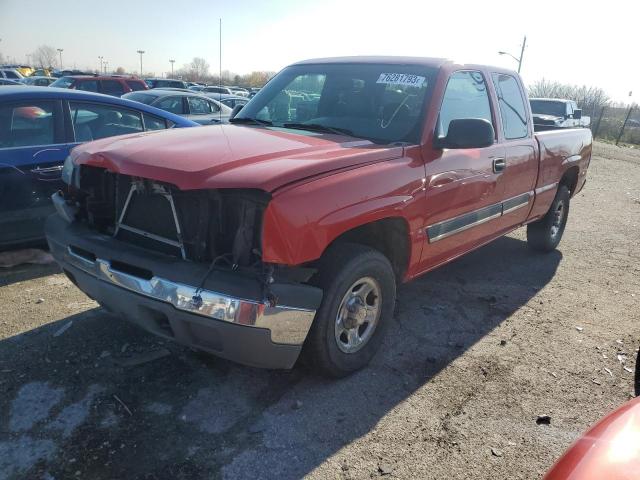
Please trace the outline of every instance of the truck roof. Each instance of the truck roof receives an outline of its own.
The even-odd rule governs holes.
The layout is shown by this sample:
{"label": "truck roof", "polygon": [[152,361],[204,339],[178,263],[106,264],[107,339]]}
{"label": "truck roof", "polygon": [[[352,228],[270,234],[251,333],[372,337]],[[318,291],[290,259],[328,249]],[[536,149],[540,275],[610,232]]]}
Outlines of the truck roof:
{"label": "truck roof", "polygon": [[553,98],[534,97],[529,99],[531,101],[535,100],[536,101],[544,101],[568,103],[573,101],[568,99],[554,98]]}
{"label": "truck roof", "polygon": [[442,68],[443,66],[458,65],[464,68],[485,69],[489,69],[493,71],[513,74],[515,71],[501,67],[487,65],[471,64],[465,64],[457,62],[452,59],[433,57],[395,56],[344,56],[342,57],[332,57],[309,59],[293,63],[292,65],[334,64],[345,63],[354,63],[369,64],[373,63],[386,64],[409,65],[418,65],[435,68]]}

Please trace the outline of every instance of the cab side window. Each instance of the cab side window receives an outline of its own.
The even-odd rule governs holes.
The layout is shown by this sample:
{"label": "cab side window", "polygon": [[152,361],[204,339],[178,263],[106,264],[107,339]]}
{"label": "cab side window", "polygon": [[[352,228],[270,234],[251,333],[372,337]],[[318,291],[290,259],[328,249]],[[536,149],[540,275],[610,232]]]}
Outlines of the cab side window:
{"label": "cab side window", "polygon": [[44,102],[30,102],[17,105],[0,105],[0,148],[38,146],[55,144],[55,114],[53,102],[42,101]]}
{"label": "cab side window", "polygon": [[492,77],[498,100],[499,108],[503,126],[503,132],[505,139],[517,139],[526,137],[528,133],[528,123],[526,110],[520,87],[515,77],[506,74],[494,73]]}
{"label": "cab side window", "polygon": [[485,81],[483,75],[477,71],[460,71],[452,74],[448,81],[439,115],[437,136],[441,138],[446,137],[449,127],[451,121],[457,119],[483,119],[493,123],[492,118],[489,98]]}

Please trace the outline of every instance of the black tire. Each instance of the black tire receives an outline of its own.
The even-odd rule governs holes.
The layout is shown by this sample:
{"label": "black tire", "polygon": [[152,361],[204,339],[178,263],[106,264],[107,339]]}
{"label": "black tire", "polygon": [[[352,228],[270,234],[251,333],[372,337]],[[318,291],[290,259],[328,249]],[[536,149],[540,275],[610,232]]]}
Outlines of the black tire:
{"label": "black tire", "polygon": [[529,247],[535,251],[544,252],[550,252],[556,249],[562,237],[566,224],[569,212],[570,198],[570,193],[568,188],[564,185],[560,185],[550,208],[543,218],[527,225],[527,239]]}
{"label": "black tire", "polygon": [[[320,262],[318,273],[312,282],[323,289],[323,299],[303,348],[303,361],[316,372],[322,375],[337,378],[346,376],[366,366],[375,354],[383,339],[385,331],[393,316],[396,292],[396,285],[394,271],[388,259],[377,250],[362,245],[345,243],[332,246],[324,255]],[[339,337],[338,330],[344,326],[338,320],[338,310],[350,291],[360,291],[357,284],[362,281],[374,287],[373,292],[380,292],[379,296],[367,297],[366,302],[374,304],[378,301],[376,320],[369,325],[367,323],[354,327],[358,332],[365,326],[363,337],[368,334],[366,328],[374,325],[366,340],[357,346],[358,350],[353,352],[346,352],[341,349],[349,348],[345,343],[347,338],[346,331]],[[367,306],[358,304],[355,308]],[[351,318],[344,321],[358,321]]]}

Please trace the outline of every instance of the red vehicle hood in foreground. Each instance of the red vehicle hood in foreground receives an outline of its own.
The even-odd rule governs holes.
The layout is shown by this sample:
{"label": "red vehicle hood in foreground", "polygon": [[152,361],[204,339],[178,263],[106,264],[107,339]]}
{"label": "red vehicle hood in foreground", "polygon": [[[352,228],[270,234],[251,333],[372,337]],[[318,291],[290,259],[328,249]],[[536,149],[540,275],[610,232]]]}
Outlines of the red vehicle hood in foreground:
{"label": "red vehicle hood in foreground", "polygon": [[635,480],[640,478],[640,396],[624,405],[604,418],[581,437],[564,455],[545,476],[545,480]]}
{"label": "red vehicle hood in foreground", "polygon": [[404,147],[379,146],[369,141],[345,136],[296,131],[247,126],[224,125],[134,134],[95,141],[76,147],[72,153],[75,163],[105,168],[113,172],[152,179],[172,184],[183,190],[221,188],[254,188],[271,192],[284,185],[304,179],[355,166],[400,157]]}

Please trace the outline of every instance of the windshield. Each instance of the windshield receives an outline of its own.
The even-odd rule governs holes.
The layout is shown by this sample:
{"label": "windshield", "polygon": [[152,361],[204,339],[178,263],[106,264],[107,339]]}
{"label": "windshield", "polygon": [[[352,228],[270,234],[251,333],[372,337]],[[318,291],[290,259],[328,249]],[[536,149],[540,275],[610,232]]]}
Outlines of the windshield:
{"label": "windshield", "polygon": [[50,85],[52,87],[67,88],[73,83],[74,79],[70,77],[61,77]]}
{"label": "windshield", "polygon": [[436,69],[416,65],[358,64],[343,64],[294,65],[286,68],[274,77],[238,114],[235,119],[256,119],[262,122],[268,122],[277,127],[303,129],[308,124],[311,130],[321,127],[348,132],[354,136],[367,139],[377,143],[389,143],[400,142],[419,143],[425,102],[429,96]]}
{"label": "windshield", "polygon": [[544,115],[548,115],[562,117],[566,114],[566,107],[565,102],[556,101],[540,100],[531,100],[530,103],[533,114]]}
{"label": "windshield", "polygon": [[132,92],[131,93],[125,94],[122,98],[135,101],[149,105],[155,101],[157,96],[144,93]]}

